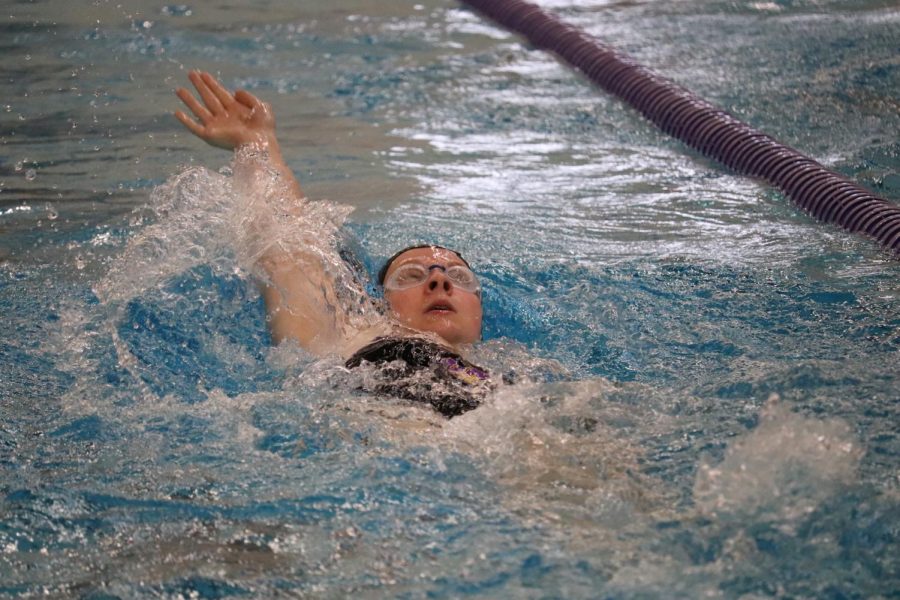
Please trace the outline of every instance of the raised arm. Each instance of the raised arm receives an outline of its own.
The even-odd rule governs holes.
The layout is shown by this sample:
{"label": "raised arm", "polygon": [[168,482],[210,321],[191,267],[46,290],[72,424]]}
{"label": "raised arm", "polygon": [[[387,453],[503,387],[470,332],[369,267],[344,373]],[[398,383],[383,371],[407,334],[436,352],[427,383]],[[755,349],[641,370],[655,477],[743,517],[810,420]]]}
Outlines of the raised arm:
{"label": "raised arm", "polygon": [[[285,251],[275,243],[258,261],[266,274],[266,280],[260,282],[273,341],[278,343],[285,339],[292,339],[308,350],[319,355],[340,352],[349,334],[346,330],[346,319],[334,290],[334,281],[318,256],[301,248]],[[179,88],[175,93],[193,114],[194,118],[181,111],[176,111],[174,116],[193,134],[213,146],[237,151],[248,147],[267,154],[266,168],[276,171],[288,196],[289,211],[293,214],[302,215],[302,207],[307,201],[293,173],[284,161],[275,133],[275,119],[270,106],[245,90],[240,90],[232,94],[209,73],[194,71],[188,77],[196,89],[199,100],[187,89]]]}
{"label": "raised arm", "polygon": [[244,90],[239,90],[232,94],[209,73],[192,70],[188,77],[196,89],[201,101],[199,101],[185,88],[176,89],[176,94],[195,116],[196,120],[180,110],[175,112],[175,116],[187,129],[210,145],[228,150],[238,150],[244,146],[267,152],[271,166],[288,182],[299,200],[306,199],[293,173],[284,161],[275,133],[275,119],[270,105]]}

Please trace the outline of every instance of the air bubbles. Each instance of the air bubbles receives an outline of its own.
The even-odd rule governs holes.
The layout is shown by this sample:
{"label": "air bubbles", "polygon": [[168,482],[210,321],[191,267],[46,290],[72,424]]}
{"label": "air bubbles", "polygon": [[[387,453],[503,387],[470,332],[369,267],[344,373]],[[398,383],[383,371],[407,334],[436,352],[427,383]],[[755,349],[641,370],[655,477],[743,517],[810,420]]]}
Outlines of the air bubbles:
{"label": "air bubbles", "polygon": [[131,20],[130,26],[132,31],[136,31],[139,32],[150,29],[154,26],[155,22],[154,21],[137,18]]}
{"label": "air bubbles", "polygon": [[169,16],[180,17],[187,17],[192,16],[193,12],[191,8],[187,5],[166,5],[161,10],[162,14]]}
{"label": "air bubbles", "polygon": [[31,162],[26,158],[15,162],[14,167],[14,172],[19,173],[24,173],[25,179],[29,181],[33,181],[36,177],[37,173],[36,169],[32,166],[25,167]]}

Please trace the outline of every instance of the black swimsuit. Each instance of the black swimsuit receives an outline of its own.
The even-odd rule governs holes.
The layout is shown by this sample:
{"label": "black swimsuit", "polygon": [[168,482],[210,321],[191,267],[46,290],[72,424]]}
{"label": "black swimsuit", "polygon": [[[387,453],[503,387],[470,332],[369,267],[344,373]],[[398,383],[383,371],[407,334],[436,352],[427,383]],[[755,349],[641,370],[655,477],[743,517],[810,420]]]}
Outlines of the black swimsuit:
{"label": "black swimsuit", "polygon": [[366,362],[379,366],[377,373],[379,382],[368,392],[387,395],[429,404],[437,411],[448,417],[456,416],[479,406],[482,398],[489,388],[489,375],[487,371],[467,361],[452,351],[438,344],[419,338],[389,338],[378,339],[360,349],[345,363],[348,368],[355,368]]}

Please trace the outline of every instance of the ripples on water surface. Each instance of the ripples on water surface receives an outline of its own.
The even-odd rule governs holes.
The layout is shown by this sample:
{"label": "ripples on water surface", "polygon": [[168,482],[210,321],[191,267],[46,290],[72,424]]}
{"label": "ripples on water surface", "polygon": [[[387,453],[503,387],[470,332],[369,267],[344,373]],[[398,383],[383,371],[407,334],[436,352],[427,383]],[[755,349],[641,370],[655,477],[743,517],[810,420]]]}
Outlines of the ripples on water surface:
{"label": "ripples on water surface", "polygon": [[[775,193],[698,157],[556,63],[452,3],[340,2],[195,3],[144,8],[136,2],[10,3],[3,16],[3,104],[0,108],[0,305],[4,311],[0,388],[0,595],[101,598],[258,596],[365,597],[891,597],[898,590],[898,355],[900,348],[897,266],[869,242],[811,222]],[[216,176],[190,189],[152,191],[190,163],[220,169],[229,159],[183,133],[170,114],[188,68],[206,68],[273,101],[285,153],[310,194],[357,207],[348,225],[370,270],[406,241],[431,240],[458,247],[483,276],[488,318],[477,360],[496,371],[515,371],[537,381],[501,389],[487,406],[444,424],[423,411],[346,392],[354,382],[333,363],[268,345],[261,303],[224,234]],[[898,169],[900,12],[889,2],[554,2],[544,5],[753,124],[896,202],[900,193]]]}

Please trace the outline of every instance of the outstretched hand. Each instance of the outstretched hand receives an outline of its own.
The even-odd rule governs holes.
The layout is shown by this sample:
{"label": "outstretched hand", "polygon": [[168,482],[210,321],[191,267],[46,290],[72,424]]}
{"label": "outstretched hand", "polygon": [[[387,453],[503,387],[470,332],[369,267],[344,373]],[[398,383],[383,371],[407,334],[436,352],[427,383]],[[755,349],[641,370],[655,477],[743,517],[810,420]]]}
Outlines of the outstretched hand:
{"label": "outstretched hand", "polygon": [[187,129],[210,145],[231,150],[247,145],[253,145],[265,148],[277,149],[274,117],[270,106],[245,90],[240,90],[232,94],[208,72],[193,71],[188,74],[190,80],[196,89],[201,101],[197,100],[191,92],[184,88],[177,89],[176,94],[196,117],[192,118],[182,111],[176,111],[175,116]]}

